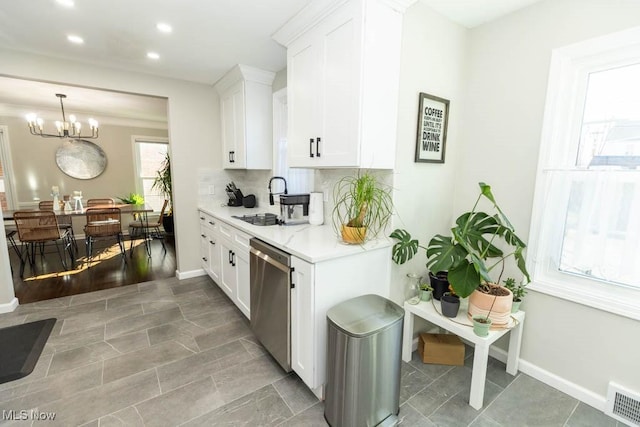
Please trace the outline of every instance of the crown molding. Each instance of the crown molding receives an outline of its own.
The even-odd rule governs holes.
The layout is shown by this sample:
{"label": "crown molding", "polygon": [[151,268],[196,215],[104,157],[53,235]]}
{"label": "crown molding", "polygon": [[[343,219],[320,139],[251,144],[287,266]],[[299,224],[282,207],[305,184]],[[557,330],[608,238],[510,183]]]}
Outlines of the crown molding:
{"label": "crown molding", "polygon": [[241,80],[254,82],[266,85],[271,86],[275,77],[276,73],[241,64],[235,66],[213,85],[219,94],[226,90],[235,83]]}

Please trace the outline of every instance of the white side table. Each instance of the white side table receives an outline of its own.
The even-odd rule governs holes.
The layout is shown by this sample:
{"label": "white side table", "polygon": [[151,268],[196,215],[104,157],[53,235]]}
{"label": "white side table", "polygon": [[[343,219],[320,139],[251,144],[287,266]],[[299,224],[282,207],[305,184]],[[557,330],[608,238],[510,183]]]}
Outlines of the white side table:
{"label": "white side table", "polygon": [[518,371],[518,366],[523,324],[525,319],[525,312],[521,311],[511,314],[517,321],[511,329],[504,329],[490,330],[488,337],[479,337],[473,332],[472,323],[467,316],[467,305],[466,300],[462,300],[460,309],[457,317],[453,319],[443,316],[434,308],[434,304],[439,309],[440,302],[436,300],[426,302],[422,301],[416,305],[412,305],[405,302],[404,307],[406,313],[404,323],[402,357],[405,362],[410,362],[412,355],[412,347],[414,323],[414,316],[417,316],[472,343],[475,346],[469,404],[476,409],[482,409],[489,348],[497,339],[510,332],[506,372],[512,375],[516,375]]}

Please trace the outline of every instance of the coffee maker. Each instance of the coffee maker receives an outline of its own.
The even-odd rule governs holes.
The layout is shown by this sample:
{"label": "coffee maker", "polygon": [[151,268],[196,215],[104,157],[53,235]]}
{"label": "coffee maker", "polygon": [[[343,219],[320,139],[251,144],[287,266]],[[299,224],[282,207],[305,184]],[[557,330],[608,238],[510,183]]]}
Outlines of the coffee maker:
{"label": "coffee maker", "polygon": [[280,215],[281,223],[284,225],[304,224],[309,223],[309,210],[310,194],[281,194],[279,197],[281,214]]}

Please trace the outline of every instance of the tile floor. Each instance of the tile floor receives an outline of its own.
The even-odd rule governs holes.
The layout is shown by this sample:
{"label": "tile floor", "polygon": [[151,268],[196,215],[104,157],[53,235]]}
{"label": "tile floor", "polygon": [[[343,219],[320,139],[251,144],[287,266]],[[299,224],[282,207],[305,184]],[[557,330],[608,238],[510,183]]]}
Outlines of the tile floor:
{"label": "tile floor", "polygon": [[[0,409],[5,416],[0,425],[28,425],[23,421],[7,421],[6,413],[34,408],[41,412],[56,412],[55,422],[34,421],[32,425],[97,426],[277,426],[325,426],[323,406],[295,375],[284,373],[255,340],[243,316],[209,278],[202,277],[183,281],[168,279],[22,305],[14,313],[0,314],[0,327],[56,316],[58,321],[33,373],[22,379],[0,385]],[[471,373],[472,349],[467,347],[466,366],[456,367],[422,364],[417,358],[402,365],[401,424],[408,426],[617,426],[616,421],[580,402],[524,374],[513,377],[505,373],[503,364],[492,359],[488,369],[484,410],[476,411],[467,404]]]}

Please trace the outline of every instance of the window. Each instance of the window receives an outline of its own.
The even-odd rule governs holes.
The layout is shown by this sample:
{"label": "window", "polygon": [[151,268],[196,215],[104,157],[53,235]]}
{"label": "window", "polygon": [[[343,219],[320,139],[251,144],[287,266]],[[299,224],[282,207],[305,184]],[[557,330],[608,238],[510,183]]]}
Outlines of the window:
{"label": "window", "polygon": [[17,204],[13,196],[15,193],[12,181],[11,182],[12,175],[11,160],[8,137],[7,126],[0,126],[0,205],[3,211],[7,210],[16,209]]}
{"label": "window", "polygon": [[151,207],[157,212],[161,210],[165,196],[157,191],[156,189],[152,189],[154,181],[168,151],[168,141],[151,138],[138,137],[134,137],[134,146],[136,186],[136,191],[144,197],[145,203]]}
{"label": "window", "polygon": [[634,318],[640,320],[640,84],[640,46],[637,41],[639,30],[634,30],[556,50],[552,59],[530,240],[529,265],[533,267],[533,289]]}

